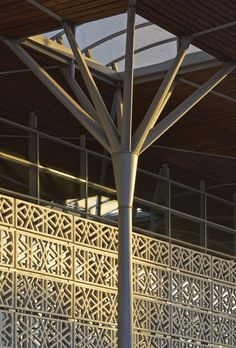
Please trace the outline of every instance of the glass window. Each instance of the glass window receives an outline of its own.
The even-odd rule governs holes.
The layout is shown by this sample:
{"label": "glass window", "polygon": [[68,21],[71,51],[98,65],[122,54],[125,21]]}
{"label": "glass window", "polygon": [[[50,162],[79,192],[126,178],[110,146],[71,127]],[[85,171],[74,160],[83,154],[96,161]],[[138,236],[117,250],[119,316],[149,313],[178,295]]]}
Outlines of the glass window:
{"label": "glass window", "polygon": [[134,201],[133,210],[133,223],[134,227],[138,227],[146,231],[156,232],[155,233],[168,236],[169,227],[168,220],[168,211],[163,209],[154,207],[150,207],[150,205],[146,204],[141,204],[140,202]]}
{"label": "glass window", "polygon": [[204,219],[204,195],[190,188],[182,186],[177,184],[171,183],[171,207],[172,209],[180,211],[187,214],[199,217]]}
{"label": "glass window", "polygon": [[234,214],[236,217],[236,206],[229,204],[214,197],[207,197],[207,220],[215,223],[221,225],[226,226],[230,228],[236,228],[235,224],[236,220],[234,218]]}
{"label": "glass window", "polygon": [[86,179],[86,155],[84,149],[77,149],[71,146],[66,144],[62,144],[58,142],[48,138],[41,135],[39,139],[39,161],[41,165],[50,168],[69,174],[82,179]]}
{"label": "glass window", "polygon": [[141,171],[138,171],[137,174],[135,190],[135,196],[156,204],[162,205],[168,207],[169,203],[169,181],[159,176],[155,176],[148,173],[145,173]]}
{"label": "glass window", "polygon": [[0,187],[18,193],[20,193],[28,195],[30,194],[29,189],[30,171],[32,169],[27,166],[18,163],[14,161],[10,161],[2,158],[0,158]]}
{"label": "glass window", "polygon": [[113,167],[112,162],[110,158],[103,157],[98,154],[94,154],[88,153],[88,181],[92,183],[94,183],[110,188],[115,189],[115,184],[113,172]]}
{"label": "glass window", "polygon": [[213,227],[209,225],[207,227],[207,247],[210,249],[223,253],[232,255],[236,255],[236,234],[231,233],[222,229]]}
{"label": "glass window", "polygon": [[191,219],[184,218],[175,214],[171,214],[171,237],[185,242],[201,246],[204,246],[204,223],[199,222]]}
{"label": "glass window", "polygon": [[64,177],[48,171],[40,170],[40,198],[45,200],[65,206],[69,206],[69,207],[81,210],[85,210],[86,200],[85,202],[86,196],[86,183],[81,183],[73,179],[68,177]]}

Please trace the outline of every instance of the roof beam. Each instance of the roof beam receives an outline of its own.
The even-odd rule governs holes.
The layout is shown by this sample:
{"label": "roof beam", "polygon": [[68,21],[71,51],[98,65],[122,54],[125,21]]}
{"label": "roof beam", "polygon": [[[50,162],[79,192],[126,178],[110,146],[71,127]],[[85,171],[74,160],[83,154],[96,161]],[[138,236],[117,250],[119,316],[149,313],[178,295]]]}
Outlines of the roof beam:
{"label": "roof beam", "polygon": [[235,69],[235,64],[231,63],[227,63],[215,74],[205,83],[200,87],[190,96],[182,103],[167,116],[152,129],[151,129],[147,138],[141,150],[141,154],[145,150],[154,142],[158,139],[166,132],[193,107],[217,85],[226,77],[227,77],[230,72]]}
{"label": "roof beam", "polygon": [[40,10],[45,13],[49,16],[60,22],[63,22],[64,21],[63,18],[58,15],[57,14],[35,0],[25,0],[29,3]]}
{"label": "roof beam", "polygon": [[[220,92],[216,92],[218,91],[211,90],[209,93],[217,96],[231,102],[236,102],[236,98],[229,96]],[[200,87],[200,85],[194,82],[193,82],[181,77],[179,77],[178,80],[179,81],[183,83],[193,87],[198,88]]]}
{"label": "roof beam", "polygon": [[[205,69],[222,65],[220,61],[212,56],[202,51],[188,54],[185,58],[180,69],[179,70],[178,74],[182,74],[186,73]],[[134,76],[134,84],[140,84],[152,81],[159,80],[163,79],[173,63],[173,59],[165,62],[156,64],[149,66],[135,69]],[[120,79],[123,80],[123,73],[120,73]]]}
{"label": "roof beam", "polygon": [[194,154],[202,156],[206,156],[218,158],[223,159],[235,160],[236,158],[235,156],[230,156],[217,154],[213,153],[205,152],[198,151],[185,149],[179,148],[170,147],[166,146],[158,145],[155,144],[151,146],[154,148],[161,149],[170,151],[174,151],[178,152]]}
{"label": "roof beam", "polygon": [[[83,53],[87,51],[88,49],[92,49],[107,42],[108,41],[125,34],[127,33],[127,29],[123,29],[123,30],[118,31],[103,38],[87,46],[83,49],[82,50]],[[135,27],[135,31],[146,27],[153,26],[154,24],[150,22],[146,22],[138,24]],[[124,57],[125,59],[125,56]]]}
{"label": "roof beam", "polygon": [[110,146],[107,140],[107,138],[103,130],[99,124],[91,118],[69,94],[64,90],[62,88],[43,68],[23,49],[17,41],[9,40],[4,40],[7,45],[26,66],[35,74],[38,78],[57,98],[71,113],[101,144],[105,147],[108,152],[111,152]]}
{"label": "roof beam", "polygon": [[138,152],[140,151],[143,145],[150,130],[155,124],[158,119],[163,108],[167,102],[166,96],[167,96],[170,89],[176,76],[185,57],[187,52],[187,50],[191,41],[189,38],[185,38],[182,42],[182,45],[176,57],[173,62],[171,67],[167,73],[155,97],[144,118],[140,124],[138,128],[133,137],[133,151]]}
{"label": "roof beam", "polygon": [[[173,42],[177,40],[176,37],[172,37],[161,41],[156,42],[146,45],[143,46],[139,48],[134,51],[134,55],[138,54],[147,50],[161,46],[171,42]],[[122,55],[118,57],[106,64],[107,67],[114,65],[112,64],[118,63],[126,58],[126,56],[124,55]]]}
{"label": "roof beam", "polygon": [[[67,64],[71,62],[71,60],[75,60],[72,50],[69,48],[59,44],[43,35],[36,35],[38,36],[33,36],[25,39],[22,43],[23,46],[30,48],[51,58],[58,61],[60,63]],[[93,76],[112,85],[116,86],[119,78],[119,73],[118,73],[111,69],[89,58],[85,57],[84,58]],[[80,69],[76,64],[75,67],[76,69]]]}
{"label": "roof beam", "polygon": [[[0,71],[0,76],[9,75],[11,75],[23,73],[31,72],[31,70],[27,68],[23,69],[10,70]],[[57,65],[53,66],[44,66],[43,69],[48,70],[54,70],[59,68],[59,66]]]}
{"label": "roof beam", "polygon": [[194,33],[191,34],[191,37],[194,38],[207,34],[218,31],[223,29],[227,29],[228,28],[236,25],[236,21],[232,21],[221,25],[209,28],[198,32]]}

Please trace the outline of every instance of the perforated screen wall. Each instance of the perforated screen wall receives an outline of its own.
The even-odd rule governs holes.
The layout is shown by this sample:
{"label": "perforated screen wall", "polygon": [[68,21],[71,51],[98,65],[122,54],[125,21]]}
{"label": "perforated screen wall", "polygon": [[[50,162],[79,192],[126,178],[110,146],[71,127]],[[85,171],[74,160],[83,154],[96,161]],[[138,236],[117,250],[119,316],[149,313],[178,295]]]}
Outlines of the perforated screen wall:
{"label": "perforated screen wall", "polygon": [[[86,347],[93,348],[116,348],[117,290],[117,232],[116,228],[80,218],[80,217],[1,195],[0,200],[0,348],[20,347],[29,348],[35,347],[78,348]],[[154,347],[163,348],[171,347],[178,348],[217,347],[221,346],[236,347],[236,263],[141,235],[133,234],[134,294],[134,348]]]}

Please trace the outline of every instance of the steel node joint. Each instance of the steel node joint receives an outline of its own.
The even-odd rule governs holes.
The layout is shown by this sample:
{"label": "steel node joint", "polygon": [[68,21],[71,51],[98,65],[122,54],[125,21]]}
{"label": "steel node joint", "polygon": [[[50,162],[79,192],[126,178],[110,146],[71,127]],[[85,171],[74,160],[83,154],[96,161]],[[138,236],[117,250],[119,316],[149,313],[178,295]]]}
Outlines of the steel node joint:
{"label": "steel node joint", "polygon": [[133,203],[134,192],[136,177],[138,161],[138,154],[128,151],[122,151],[120,152],[116,152],[111,155],[112,157],[113,166],[116,186],[117,194],[118,201],[119,207],[132,207]]}

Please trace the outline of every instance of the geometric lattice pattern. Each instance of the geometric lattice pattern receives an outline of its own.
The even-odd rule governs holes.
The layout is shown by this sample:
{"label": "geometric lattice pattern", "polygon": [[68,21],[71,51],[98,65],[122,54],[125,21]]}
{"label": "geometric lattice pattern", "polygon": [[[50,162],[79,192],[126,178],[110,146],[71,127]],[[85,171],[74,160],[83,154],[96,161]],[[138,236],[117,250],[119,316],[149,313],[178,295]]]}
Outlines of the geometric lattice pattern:
{"label": "geometric lattice pattern", "polygon": [[[0,196],[0,348],[52,348],[117,348],[117,255],[118,233],[116,228],[47,207],[43,207],[4,196]],[[234,261],[212,256],[193,250],[138,234],[133,234],[134,344],[134,348],[195,348],[218,347],[236,347],[236,265]]]}
{"label": "geometric lattice pattern", "polygon": [[36,347],[47,348],[70,347],[72,344],[72,329],[71,324],[67,321],[46,318],[39,316],[17,314],[17,326],[16,341],[19,342],[18,347]]}

